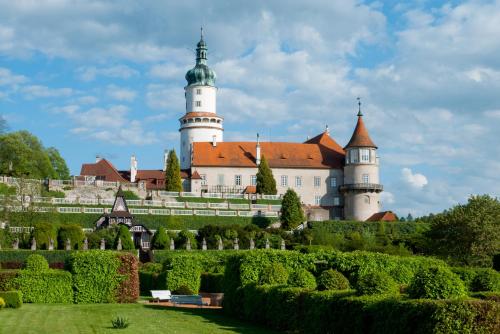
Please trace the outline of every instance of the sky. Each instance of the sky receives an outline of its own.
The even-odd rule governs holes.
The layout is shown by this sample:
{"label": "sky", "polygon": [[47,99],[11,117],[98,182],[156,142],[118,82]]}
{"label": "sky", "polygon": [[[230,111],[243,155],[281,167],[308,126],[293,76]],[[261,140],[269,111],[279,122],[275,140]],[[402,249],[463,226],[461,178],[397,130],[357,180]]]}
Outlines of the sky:
{"label": "sky", "polygon": [[81,163],[94,162],[96,154],[105,157],[120,169],[128,169],[131,154],[136,154],[140,169],[161,169],[164,149],[179,149],[178,119],[185,113],[184,91],[186,71],[195,65],[194,51],[202,25],[209,50],[208,63],[216,71],[218,88],[217,113],[225,118],[225,141],[254,140],[258,132],[263,140],[301,142],[324,131],[327,124],[333,138],[342,146],[347,144],[356,123],[357,97],[361,97],[365,123],[373,140],[379,147],[383,209],[416,216],[441,211],[465,200],[472,194],[500,195],[500,1],[358,1],[350,0],[158,1],[0,0],[0,112],[12,131],[26,129],[39,137],[44,145],[58,148],[74,174],[79,175]]}

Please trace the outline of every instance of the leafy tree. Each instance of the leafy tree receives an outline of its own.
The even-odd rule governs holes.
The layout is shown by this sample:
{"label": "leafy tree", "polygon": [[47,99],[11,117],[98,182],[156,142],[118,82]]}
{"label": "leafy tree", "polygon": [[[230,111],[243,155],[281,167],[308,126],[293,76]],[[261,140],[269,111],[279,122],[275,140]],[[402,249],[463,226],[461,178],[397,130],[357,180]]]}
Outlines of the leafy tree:
{"label": "leafy tree", "polygon": [[155,249],[169,249],[170,243],[170,239],[166,232],[165,228],[161,227],[160,227],[154,235],[152,241],[152,248]]}
{"label": "leafy tree", "polygon": [[197,244],[195,236],[193,233],[187,230],[183,230],[181,231],[180,231],[175,239],[175,242],[176,248],[181,249],[185,248],[188,239],[190,240],[191,248],[191,249],[195,249],[197,248]]}
{"label": "leafy tree", "polygon": [[56,174],[46,151],[38,138],[27,131],[19,131],[6,134],[0,135],[0,174],[18,177],[23,177],[40,179],[45,178],[54,178]]}
{"label": "leafy tree", "polygon": [[54,242],[54,248],[58,247],[57,246],[57,232],[54,224],[42,222],[44,223],[39,223],[35,224],[34,228],[31,233],[28,247],[31,243],[31,239],[35,237],[37,249],[48,249],[51,238]]}
{"label": "leafy tree", "polygon": [[264,156],[263,155],[261,161],[258,167],[258,171],[256,175],[256,191],[260,194],[273,195],[277,194],[276,182],[273,175],[272,171],[269,166]]}
{"label": "leafy tree", "polygon": [[168,156],[167,160],[167,164],[165,178],[165,186],[167,191],[180,192],[182,191],[182,182],[180,174],[180,166],[179,161],[176,155],[175,150],[170,150]]}
{"label": "leafy tree", "polygon": [[74,224],[65,224],[60,227],[58,233],[58,244],[60,249],[65,249],[66,241],[69,239],[71,243],[71,249],[78,249],[83,242],[85,236],[83,231],[80,225]]}
{"label": "leafy tree", "polygon": [[406,220],[408,222],[413,222],[414,220],[413,215],[412,217],[411,213],[408,213]]}
{"label": "leafy tree", "polygon": [[462,205],[458,205],[449,210],[435,216],[431,220],[431,228],[425,234],[429,241],[430,251],[435,254],[448,258],[456,262],[468,265],[487,266],[491,266],[492,258],[498,251],[500,243],[500,201],[487,195],[469,197],[468,204]]}
{"label": "leafy tree", "polygon": [[296,227],[305,220],[305,217],[301,205],[300,198],[297,194],[293,189],[288,189],[283,197],[281,211],[281,220],[285,229],[291,229]]}
{"label": "leafy tree", "polygon": [[65,160],[62,157],[57,149],[53,147],[46,148],[46,152],[48,156],[52,166],[55,172],[55,176],[57,179],[64,180],[70,179],[70,172]]}
{"label": "leafy tree", "polygon": [[120,225],[118,229],[118,233],[115,240],[114,248],[116,249],[116,248],[118,244],[118,240],[121,239],[122,249],[125,250],[130,250],[135,249],[134,243],[128,227],[124,225]]}

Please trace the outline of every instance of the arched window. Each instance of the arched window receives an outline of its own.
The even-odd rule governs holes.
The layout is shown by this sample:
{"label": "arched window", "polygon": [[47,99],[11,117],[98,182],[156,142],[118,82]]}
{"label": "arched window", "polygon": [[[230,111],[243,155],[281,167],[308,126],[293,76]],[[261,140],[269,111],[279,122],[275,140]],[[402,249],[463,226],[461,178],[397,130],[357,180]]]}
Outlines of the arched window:
{"label": "arched window", "polygon": [[366,204],[370,204],[370,197],[366,195],[364,197],[364,203]]}

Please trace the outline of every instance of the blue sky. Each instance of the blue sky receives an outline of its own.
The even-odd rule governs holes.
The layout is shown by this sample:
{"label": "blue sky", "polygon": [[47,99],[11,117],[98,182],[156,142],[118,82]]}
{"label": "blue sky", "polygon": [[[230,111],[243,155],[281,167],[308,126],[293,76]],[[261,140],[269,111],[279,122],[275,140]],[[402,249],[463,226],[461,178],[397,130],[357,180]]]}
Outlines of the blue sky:
{"label": "blue sky", "polygon": [[500,195],[500,130],[500,1],[322,1],[125,1],[0,1],[0,111],[12,130],[26,129],[40,137],[45,145],[58,147],[74,174],[78,174],[81,164],[101,155],[109,159],[120,169],[128,168],[130,154],[136,154],[140,168],[161,168],[163,149],[178,148],[178,119],[184,112],[184,74],[194,63],[194,49],[199,37],[199,27],[203,24],[209,49],[209,63],[218,74],[218,111],[225,119],[225,140],[253,140],[257,131],[268,141],[302,141],[323,131],[327,123],[333,138],[342,145],[346,144],[355,125],[356,96],[362,97],[365,120],[373,140],[379,145],[384,208],[403,214],[421,215],[442,210],[465,200],[472,194]]}

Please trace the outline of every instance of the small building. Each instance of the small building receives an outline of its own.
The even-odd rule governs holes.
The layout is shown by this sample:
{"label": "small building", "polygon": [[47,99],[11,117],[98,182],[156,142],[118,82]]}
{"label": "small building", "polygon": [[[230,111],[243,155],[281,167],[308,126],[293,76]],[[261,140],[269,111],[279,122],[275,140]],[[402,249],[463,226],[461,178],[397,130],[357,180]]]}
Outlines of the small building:
{"label": "small building", "polygon": [[384,212],[379,212],[374,214],[367,219],[366,221],[373,222],[381,222],[379,221],[389,222],[398,221],[398,217],[391,211],[382,211]]}
{"label": "small building", "polygon": [[127,226],[131,232],[135,247],[141,249],[149,249],[153,233],[142,224],[137,224],[134,217],[130,212],[121,187],[119,187],[111,212],[101,216],[96,223],[96,229],[109,228],[114,226],[123,225]]}

